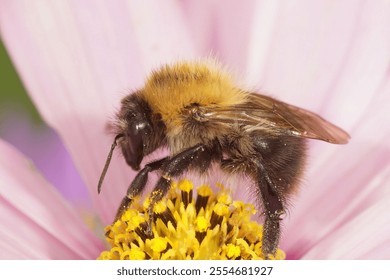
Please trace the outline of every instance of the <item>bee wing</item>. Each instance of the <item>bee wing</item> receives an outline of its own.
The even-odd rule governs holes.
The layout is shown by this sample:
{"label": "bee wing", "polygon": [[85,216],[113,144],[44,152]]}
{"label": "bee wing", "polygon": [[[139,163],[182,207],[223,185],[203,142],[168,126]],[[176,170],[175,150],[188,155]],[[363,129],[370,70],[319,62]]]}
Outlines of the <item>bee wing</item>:
{"label": "bee wing", "polygon": [[220,123],[229,124],[237,124],[245,127],[248,131],[261,130],[277,135],[287,135],[305,138],[317,139],[336,144],[343,144],[347,143],[350,137],[345,131],[322,118],[318,115],[314,113],[274,99],[266,96],[253,93],[250,93],[246,102],[241,104],[230,107],[216,107],[209,110],[205,115],[208,120],[214,120]]}

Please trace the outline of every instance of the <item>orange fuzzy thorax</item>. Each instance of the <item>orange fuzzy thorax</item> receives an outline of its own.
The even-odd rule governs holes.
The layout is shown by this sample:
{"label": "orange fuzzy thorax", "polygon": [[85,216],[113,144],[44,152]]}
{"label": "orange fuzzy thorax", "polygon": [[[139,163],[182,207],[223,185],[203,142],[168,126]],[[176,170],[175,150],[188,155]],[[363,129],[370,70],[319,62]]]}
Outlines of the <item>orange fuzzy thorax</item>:
{"label": "orange fuzzy thorax", "polygon": [[172,65],[164,66],[158,70],[153,72],[147,81],[142,93],[145,99],[151,107],[153,112],[160,114],[167,127],[181,125],[181,115],[182,111],[185,107],[195,103],[201,106],[230,106],[235,104],[239,104],[245,101],[245,93],[239,89],[233,82],[232,78],[227,72],[222,70],[219,66],[212,62],[199,62],[189,63],[185,62]]}

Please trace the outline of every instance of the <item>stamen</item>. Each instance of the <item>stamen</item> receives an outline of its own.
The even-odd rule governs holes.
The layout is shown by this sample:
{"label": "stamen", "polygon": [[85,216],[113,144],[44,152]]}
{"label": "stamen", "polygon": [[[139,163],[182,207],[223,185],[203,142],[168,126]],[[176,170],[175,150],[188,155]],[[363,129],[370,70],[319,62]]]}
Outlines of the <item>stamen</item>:
{"label": "stamen", "polygon": [[172,213],[165,203],[162,201],[161,201],[154,206],[154,210],[157,219],[159,218],[166,224],[168,224],[168,222],[171,222],[174,228],[178,227],[175,219]]}
{"label": "stamen", "polygon": [[183,180],[179,187],[181,191],[181,197],[182,201],[184,204],[185,208],[187,207],[189,203],[192,203],[192,198],[193,194],[192,189],[193,191],[193,186],[191,182],[187,180]]}
{"label": "stamen", "polygon": [[[150,203],[148,199],[141,204],[138,198],[115,223],[106,227],[106,238],[111,247],[106,251],[102,252],[98,259],[130,259],[135,260],[164,259],[264,259],[261,249],[262,243],[262,226],[251,220],[251,216],[256,213],[254,206],[240,201],[234,201],[224,187],[219,187],[219,192],[215,195],[209,186],[201,186],[196,190],[197,196],[195,200],[192,198],[194,189],[192,182],[183,179],[177,183],[173,182],[173,186],[166,197],[154,205],[152,213],[154,218],[150,233],[148,233],[148,211]],[[285,253],[279,249],[271,259],[285,259]]]}
{"label": "stamen", "polygon": [[203,185],[204,186],[199,187],[198,191],[198,195],[196,200],[195,209],[196,207],[196,211],[198,214],[201,208],[205,209],[208,201],[212,193],[211,188],[207,186]]}

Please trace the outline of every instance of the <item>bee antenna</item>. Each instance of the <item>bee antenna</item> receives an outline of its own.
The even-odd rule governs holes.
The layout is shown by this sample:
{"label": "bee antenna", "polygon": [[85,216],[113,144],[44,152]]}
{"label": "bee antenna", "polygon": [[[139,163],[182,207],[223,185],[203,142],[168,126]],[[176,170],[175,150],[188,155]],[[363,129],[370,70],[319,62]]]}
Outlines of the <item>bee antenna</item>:
{"label": "bee antenna", "polygon": [[114,150],[117,145],[117,141],[118,139],[123,137],[125,135],[121,134],[117,134],[111,146],[110,151],[108,155],[106,160],[105,165],[101,174],[99,181],[97,191],[98,189],[98,194],[100,194],[102,185],[104,179],[110,163],[112,156]]}

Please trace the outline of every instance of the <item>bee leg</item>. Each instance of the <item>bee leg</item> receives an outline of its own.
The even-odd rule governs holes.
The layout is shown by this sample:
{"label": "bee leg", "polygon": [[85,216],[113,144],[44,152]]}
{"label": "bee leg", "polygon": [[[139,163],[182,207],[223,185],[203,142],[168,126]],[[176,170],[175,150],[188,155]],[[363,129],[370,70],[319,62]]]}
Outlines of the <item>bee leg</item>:
{"label": "bee leg", "polygon": [[150,203],[148,211],[149,217],[149,221],[148,230],[150,234],[151,229],[151,225],[153,221],[153,211],[154,205],[162,199],[167,193],[171,186],[171,182],[173,177],[180,175],[187,170],[190,165],[193,167],[198,167],[200,171],[205,170],[208,168],[213,158],[217,158],[220,154],[220,150],[218,146],[214,146],[210,149],[203,144],[198,144],[174,156],[166,162],[162,168],[162,174],[150,196]]}
{"label": "bee leg", "polygon": [[264,255],[267,260],[269,255],[274,255],[276,251],[279,242],[280,234],[280,217],[284,212],[283,202],[280,195],[278,193],[275,185],[272,181],[267,171],[264,166],[260,159],[255,161],[256,169],[256,177],[257,185],[259,189],[265,211],[265,221],[263,226],[263,230],[262,251]]}
{"label": "bee leg", "polygon": [[145,187],[148,179],[148,173],[156,170],[160,169],[163,164],[167,161],[168,157],[166,157],[159,160],[146,164],[144,168],[140,171],[138,173],[128,188],[126,196],[122,200],[116,214],[114,222],[118,220],[128,208],[131,204],[133,199],[141,193]]}

